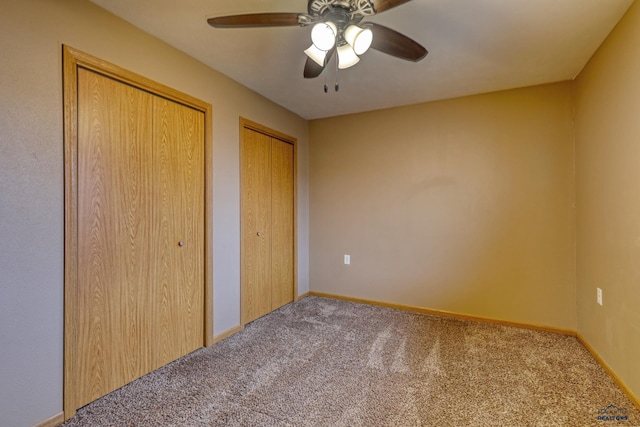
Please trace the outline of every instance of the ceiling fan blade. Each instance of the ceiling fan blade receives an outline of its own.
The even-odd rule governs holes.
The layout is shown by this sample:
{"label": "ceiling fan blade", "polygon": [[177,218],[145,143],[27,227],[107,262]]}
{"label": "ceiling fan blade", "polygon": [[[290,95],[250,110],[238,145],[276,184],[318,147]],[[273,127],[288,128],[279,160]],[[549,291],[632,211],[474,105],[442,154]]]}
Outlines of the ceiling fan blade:
{"label": "ceiling fan blade", "polygon": [[308,57],[307,58],[304,69],[304,78],[315,78],[319,76],[323,71],[336,50],[335,46],[328,52],[324,62],[323,66],[318,65],[315,61]]}
{"label": "ceiling fan blade", "polygon": [[373,5],[377,15],[378,14],[390,9],[401,5],[411,0],[372,0]]}
{"label": "ceiling fan blade", "polygon": [[300,17],[306,17],[307,15],[296,13],[259,13],[255,14],[234,15],[209,18],[207,21],[210,26],[217,28],[240,28],[263,27],[294,26],[301,25]]}
{"label": "ceiling fan blade", "polygon": [[423,59],[429,52],[417,42],[402,34],[390,28],[374,23],[368,23],[373,33],[373,39],[371,48],[379,51],[405,60],[417,62]]}

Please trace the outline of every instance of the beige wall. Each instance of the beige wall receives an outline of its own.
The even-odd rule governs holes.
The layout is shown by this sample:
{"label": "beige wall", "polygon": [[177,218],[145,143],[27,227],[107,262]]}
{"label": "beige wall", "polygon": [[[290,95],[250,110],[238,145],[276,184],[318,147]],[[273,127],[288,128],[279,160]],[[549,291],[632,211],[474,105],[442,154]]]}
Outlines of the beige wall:
{"label": "beige wall", "polygon": [[[632,390],[636,397],[640,399],[640,50],[640,3],[636,2],[576,80],[576,111],[577,225],[577,289],[578,331],[595,349]],[[603,307],[596,304],[596,287],[603,289]]]}
{"label": "beige wall", "polygon": [[[310,122],[310,286],[313,291],[575,330],[574,206],[572,102],[571,83],[561,83],[314,121]],[[343,265],[343,254],[351,254],[351,266]]]}
{"label": "beige wall", "polygon": [[210,103],[213,107],[214,203],[214,325],[216,335],[239,324],[239,116],[244,117],[298,138],[299,206],[299,290],[304,293],[308,288],[307,121],[271,102],[171,47],[84,0],[13,0],[1,2],[0,14],[0,210],[0,359],[0,425],[21,427],[31,425],[62,411],[63,307],[63,181],[62,76],[61,45],[67,44]]}

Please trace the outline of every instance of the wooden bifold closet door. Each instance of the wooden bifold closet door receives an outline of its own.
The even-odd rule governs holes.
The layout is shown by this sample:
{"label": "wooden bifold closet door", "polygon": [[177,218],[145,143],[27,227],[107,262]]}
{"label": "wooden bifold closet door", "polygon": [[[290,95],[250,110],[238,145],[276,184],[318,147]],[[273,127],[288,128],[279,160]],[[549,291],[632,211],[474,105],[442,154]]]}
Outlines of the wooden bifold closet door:
{"label": "wooden bifold closet door", "polygon": [[241,161],[241,274],[242,320],[243,324],[250,322],[294,300],[294,148],[293,144],[246,126],[242,128]]}
{"label": "wooden bifold closet door", "polygon": [[204,338],[204,113],[90,70],[79,68],[77,78],[78,137],[77,298],[76,378],[75,407],[80,407],[177,358],[202,346]]}

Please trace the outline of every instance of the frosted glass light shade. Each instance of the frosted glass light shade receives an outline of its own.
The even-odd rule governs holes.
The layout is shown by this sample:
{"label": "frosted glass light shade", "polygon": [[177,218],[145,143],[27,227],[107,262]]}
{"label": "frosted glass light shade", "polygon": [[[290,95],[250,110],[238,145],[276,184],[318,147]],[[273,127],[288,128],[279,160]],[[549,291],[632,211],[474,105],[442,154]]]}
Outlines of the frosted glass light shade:
{"label": "frosted glass light shade", "polygon": [[337,48],[338,58],[338,69],[345,69],[350,67],[358,63],[360,59],[356,54],[354,50],[350,44],[345,44]]}
{"label": "frosted glass light shade", "polygon": [[324,66],[324,63],[328,52],[318,49],[313,43],[308,49],[304,51],[305,54],[320,66]]}
{"label": "frosted glass light shade", "polygon": [[337,33],[337,29],[336,25],[331,22],[321,22],[314,25],[311,34],[312,41],[315,47],[323,51],[328,51],[335,45]]}
{"label": "frosted glass light shade", "polygon": [[355,25],[350,25],[345,31],[344,36],[345,40],[352,46],[356,54],[360,55],[364,53],[368,50],[371,45],[373,38],[373,33],[369,28],[363,29]]}

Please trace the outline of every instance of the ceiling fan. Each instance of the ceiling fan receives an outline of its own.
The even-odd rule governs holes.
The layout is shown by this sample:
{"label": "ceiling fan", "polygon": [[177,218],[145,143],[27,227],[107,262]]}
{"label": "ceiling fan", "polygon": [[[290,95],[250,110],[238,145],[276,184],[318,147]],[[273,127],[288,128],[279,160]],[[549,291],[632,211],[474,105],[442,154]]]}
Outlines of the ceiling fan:
{"label": "ceiling fan", "polygon": [[307,56],[303,74],[305,78],[314,78],[320,75],[336,51],[338,56],[337,65],[339,69],[349,68],[359,62],[359,56],[363,54],[370,48],[405,60],[417,62],[423,59],[429,52],[414,40],[390,28],[371,22],[361,22],[367,17],[375,15],[406,3],[411,0],[308,0],[307,13],[263,13],[223,16],[208,18],[208,24],[216,28],[236,28],[298,26],[303,27],[313,25],[311,36],[313,44],[304,52]]}

